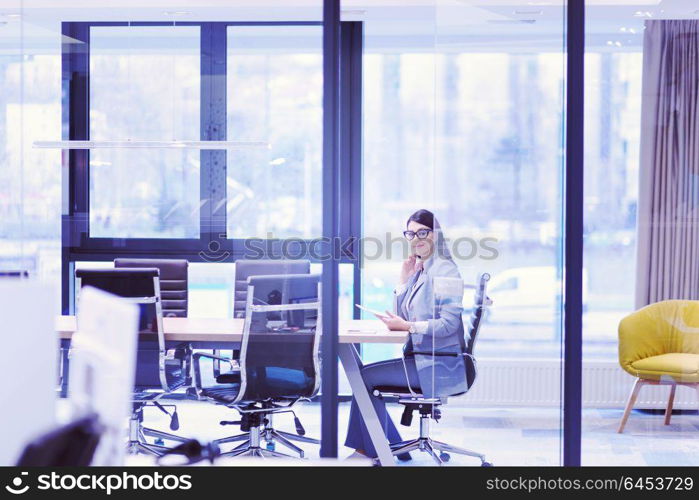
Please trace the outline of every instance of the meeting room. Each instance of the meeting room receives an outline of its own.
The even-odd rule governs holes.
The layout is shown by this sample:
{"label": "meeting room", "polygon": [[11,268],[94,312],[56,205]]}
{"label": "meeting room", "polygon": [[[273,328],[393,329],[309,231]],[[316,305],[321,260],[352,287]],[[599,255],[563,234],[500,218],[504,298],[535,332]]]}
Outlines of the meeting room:
{"label": "meeting room", "polygon": [[212,466],[440,467],[699,466],[699,195],[699,4],[692,0],[103,0],[0,0],[0,316],[5,326],[0,466]]}

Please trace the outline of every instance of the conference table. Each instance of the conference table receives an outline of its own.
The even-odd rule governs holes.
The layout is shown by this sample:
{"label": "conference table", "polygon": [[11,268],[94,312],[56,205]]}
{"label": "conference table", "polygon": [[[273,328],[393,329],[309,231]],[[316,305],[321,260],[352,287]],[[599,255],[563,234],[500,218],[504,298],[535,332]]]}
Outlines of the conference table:
{"label": "conference table", "polygon": [[[409,333],[388,330],[383,322],[376,320],[346,320],[339,322],[338,344],[338,355],[377,454],[378,461],[383,466],[395,465],[393,456],[367,389],[361,375],[362,362],[354,344],[374,343],[404,344]],[[163,319],[164,339],[168,341],[190,343],[194,349],[230,349],[232,343],[241,343],[244,319],[232,318],[178,318],[168,317]],[[56,331],[62,342],[69,342],[77,327],[76,316],[57,316],[56,321]]]}

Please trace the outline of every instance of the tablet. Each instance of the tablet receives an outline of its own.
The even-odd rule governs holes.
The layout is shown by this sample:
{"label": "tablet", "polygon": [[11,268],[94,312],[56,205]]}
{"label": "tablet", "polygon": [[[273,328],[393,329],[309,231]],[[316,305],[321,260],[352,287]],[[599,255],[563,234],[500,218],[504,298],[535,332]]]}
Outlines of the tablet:
{"label": "tablet", "polygon": [[362,310],[369,312],[373,314],[386,317],[388,315],[384,312],[381,312],[361,305],[359,304],[355,304],[355,306]]}

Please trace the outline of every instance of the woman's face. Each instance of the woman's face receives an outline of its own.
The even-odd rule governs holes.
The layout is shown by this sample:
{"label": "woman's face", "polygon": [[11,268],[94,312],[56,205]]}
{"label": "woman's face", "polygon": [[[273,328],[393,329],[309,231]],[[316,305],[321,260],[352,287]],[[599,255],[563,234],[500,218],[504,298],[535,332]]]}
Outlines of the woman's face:
{"label": "woman's face", "polygon": [[430,257],[434,249],[434,233],[429,227],[414,221],[410,221],[407,227],[407,230],[417,233],[418,230],[423,229],[429,230],[427,237],[421,240],[417,235],[411,240],[409,242],[411,246],[411,253],[418,255],[423,259]]}

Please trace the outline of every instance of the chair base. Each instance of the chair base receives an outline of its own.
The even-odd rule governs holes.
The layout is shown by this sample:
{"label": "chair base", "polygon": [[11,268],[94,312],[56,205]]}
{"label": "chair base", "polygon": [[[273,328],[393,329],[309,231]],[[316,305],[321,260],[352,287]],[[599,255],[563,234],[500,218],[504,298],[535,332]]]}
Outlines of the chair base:
{"label": "chair base", "polygon": [[261,438],[268,433],[271,439],[275,439],[300,454],[300,458],[304,458],[304,452],[289,441],[279,432],[268,429],[262,429],[259,427],[250,427],[248,433],[224,438],[213,441],[218,445],[234,442],[241,441],[243,442],[231,450],[220,454],[221,457],[243,457],[282,458],[296,458],[291,455],[286,454],[270,449],[260,447]]}
{"label": "chair base", "polygon": [[405,441],[391,445],[392,455],[398,455],[417,450],[428,453],[435,461],[438,465],[442,465],[450,460],[450,453],[454,453],[479,458],[483,467],[492,465],[486,461],[485,455],[471,450],[454,446],[440,441],[434,440],[429,437],[421,437],[416,439]]}
{"label": "chair base", "polygon": [[[273,426],[273,414],[269,413],[265,418],[260,420],[259,431],[258,442],[263,439],[266,444],[265,450],[270,451],[275,451],[276,444],[279,443],[299,455],[299,458],[304,458],[305,454],[304,450],[294,444],[292,441],[321,445],[319,440],[300,435],[282,431],[277,431]],[[250,434],[246,433],[215,440],[215,443],[219,445],[233,442],[244,441],[250,442]]]}
{"label": "chair base", "polygon": [[427,405],[420,408],[420,425],[419,438],[392,444],[391,449],[393,455],[399,455],[417,450],[428,453],[435,461],[438,465],[442,465],[450,460],[449,452],[478,458],[481,460],[481,466],[489,466],[493,465],[486,461],[485,455],[471,450],[454,446],[440,441],[434,440],[430,437],[430,418],[434,418],[437,409],[431,405]]}
{"label": "chair base", "polygon": [[285,454],[278,452],[257,447],[250,447],[243,449],[236,453],[226,456],[235,457],[244,457],[249,456],[249,457],[272,458],[295,458],[290,455]]}
{"label": "chair base", "polygon": [[[278,431],[269,427],[259,428],[258,442],[264,440],[266,444],[265,450],[274,452],[274,446],[278,443],[293,451],[299,455],[299,458],[305,458],[305,451],[291,442],[294,441],[303,442],[313,444],[320,444],[319,440],[282,431]],[[251,448],[250,441],[250,433],[246,434],[241,434],[219,439],[214,441],[218,445],[241,441],[245,442],[229,452],[221,454],[224,456],[246,446]]]}
{"label": "chair base", "polygon": [[155,456],[161,456],[171,449],[166,446],[157,444],[148,443],[146,436],[164,441],[166,440],[178,443],[188,442],[187,438],[145,427],[143,427],[141,419],[138,414],[133,414],[129,420],[129,439],[127,445],[127,453],[132,454],[136,454],[140,453]]}

